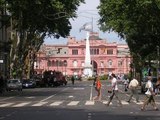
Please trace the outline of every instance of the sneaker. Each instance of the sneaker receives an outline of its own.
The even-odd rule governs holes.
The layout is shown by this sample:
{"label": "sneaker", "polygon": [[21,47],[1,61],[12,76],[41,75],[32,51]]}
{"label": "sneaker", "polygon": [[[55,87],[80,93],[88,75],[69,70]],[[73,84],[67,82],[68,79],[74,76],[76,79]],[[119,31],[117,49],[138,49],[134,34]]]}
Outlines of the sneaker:
{"label": "sneaker", "polygon": [[130,101],[126,101],[129,103],[130,103]]}
{"label": "sneaker", "polygon": [[109,103],[107,103],[106,106],[109,106]]}
{"label": "sneaker", "polygon": [[145,108],[141,107],[141,111],[144,111],[144,109]]}

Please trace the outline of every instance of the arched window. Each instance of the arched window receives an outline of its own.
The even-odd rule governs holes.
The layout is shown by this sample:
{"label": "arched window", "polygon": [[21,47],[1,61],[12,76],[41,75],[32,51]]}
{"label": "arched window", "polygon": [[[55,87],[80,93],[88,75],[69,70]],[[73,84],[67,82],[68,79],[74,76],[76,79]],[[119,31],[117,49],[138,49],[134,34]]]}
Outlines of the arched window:
{"label": "arched window", "polygon": [[63,64],[66,68],[67,65],[67,62],[68,61],[64,60],[63,63]]}
{"label": "arched window", "polygon": [[78,63],[75,59],[73,62],[73,66],[76,67],[77,67]]}
{"label": "arched window", "polygon": [[104,62],[102,60],[101,62],[101,66],[103,69],[104,65]]}
{"label": "arched window", "polygon": [[59,62],[59,66],[62,66],[63,64],[64,63],[60,60]]}
{"label": "arched window", "polygon": [[99,49],[97,49],[97,54],[99,54]]}
{"label": "arched window", "polygon": [[55,66],[55,62],[56,61],[52,60],[52,66]]}
{"label": "arched window", "polygon": [[50,66],[51,66],[51,62],[52,61],[48,60],[47,65]]}
{"label": "arched window", "polygon": [[112,60],[109,60],[108,62],[108,66],[109,68],[112,67]]}
{"label": "arched window", "polygon": [[81,62],[81,66],[84,67],[84,62]]}
{"label": "arched window", "polygon": [[56,66],[59,66],[59,62],[60,61],[56,60]]}
{"label": "arched window", "polygon": [[118,60],[118,67],[121,67],[123,63],[121,59],[119,62]]}

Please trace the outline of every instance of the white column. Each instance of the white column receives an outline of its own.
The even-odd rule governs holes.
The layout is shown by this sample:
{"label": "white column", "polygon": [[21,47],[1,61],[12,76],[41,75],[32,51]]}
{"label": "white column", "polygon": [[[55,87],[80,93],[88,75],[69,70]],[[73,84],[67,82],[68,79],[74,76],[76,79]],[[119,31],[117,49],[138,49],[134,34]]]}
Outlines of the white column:
{"label": "white column", "polygon": [[93,75],[91,62],[90,51],[89,38],[89,33],[87,30],[86,41],[86,45],[85,58],[84,71],[84,75],[88,77],[91,77]]}

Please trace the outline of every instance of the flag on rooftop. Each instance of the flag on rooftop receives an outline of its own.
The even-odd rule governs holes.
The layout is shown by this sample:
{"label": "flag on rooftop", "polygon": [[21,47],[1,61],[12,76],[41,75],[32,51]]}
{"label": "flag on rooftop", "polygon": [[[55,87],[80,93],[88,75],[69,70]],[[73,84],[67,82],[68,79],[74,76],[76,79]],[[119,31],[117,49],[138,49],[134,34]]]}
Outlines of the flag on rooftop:
{"label": "flag on rooftop", "polygon": [[88,31],[92,31],[92,22],[87,22],[89,23],[85,23],[79,30],[81,33],[81,30]]}

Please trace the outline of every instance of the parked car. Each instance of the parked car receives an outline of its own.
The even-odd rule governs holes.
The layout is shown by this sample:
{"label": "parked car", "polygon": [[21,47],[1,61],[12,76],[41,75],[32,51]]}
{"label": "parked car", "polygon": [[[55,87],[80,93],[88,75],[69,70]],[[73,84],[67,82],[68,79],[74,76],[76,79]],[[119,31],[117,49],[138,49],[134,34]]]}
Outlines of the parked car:
{"label": "parked car", "polygon": [[[141,93],[145,93],[147,90],[145,87],[148,80],[146,76],[145,79],[144,77],[141,81]],[[156,81],[157,83],[157,77],[152,77],[152,81],[154,90],[155,92]]]}
{"label": "parked car", "polygon": [[22,81],[22,87],[25,88],[35,88],[36,86],[36,82],[34,80],[30,79],[25,79],[23,80]]}
{"label": "parked car", "polygon": [[7,79],[6,90],[8,91],[15,90],[22,91],[22,84],[20,79],[9,79],[8,81]]}

